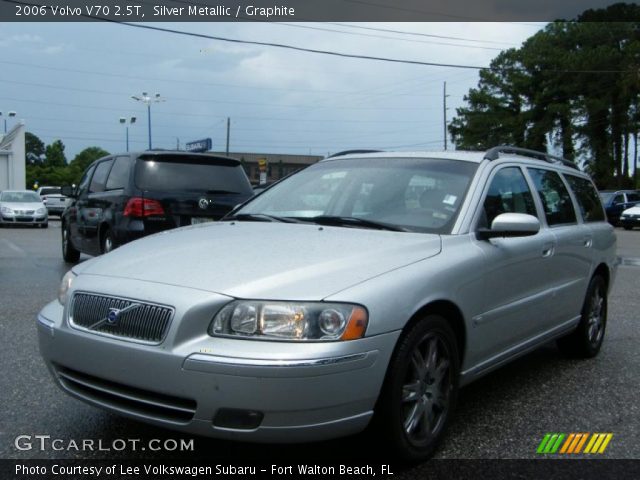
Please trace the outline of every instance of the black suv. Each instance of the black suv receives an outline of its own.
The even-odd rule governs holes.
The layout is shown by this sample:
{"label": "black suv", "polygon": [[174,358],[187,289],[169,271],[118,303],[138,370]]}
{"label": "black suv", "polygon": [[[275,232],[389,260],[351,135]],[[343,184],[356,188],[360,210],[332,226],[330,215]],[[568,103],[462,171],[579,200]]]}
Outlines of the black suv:
{"label": "black suv", "polygon": [[120,245],[141,237],[173,228],[220,219],[237,205],[254,195],[250,183],[239,161],[224,157],[175,151],[148,152],[113,155],[96,160],[85,171],[77,188],[67,186],[62,188],[63,195],[71,197],[72,201],[62,216],[62,247],[64,260],[76,263],[81,252],[93,255],[105,253]]}

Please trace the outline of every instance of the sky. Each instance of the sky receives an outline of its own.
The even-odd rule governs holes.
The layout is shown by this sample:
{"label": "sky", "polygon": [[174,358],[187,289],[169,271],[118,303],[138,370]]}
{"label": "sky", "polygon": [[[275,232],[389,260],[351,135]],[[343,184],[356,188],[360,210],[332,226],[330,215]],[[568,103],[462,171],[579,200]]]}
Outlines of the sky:
{"label": "sky", "polygon": [[[478,83],[478,70],[392,63],[330,56],[264,46],[236,44],[109,23],[0,23],[0,112],[17,111],[16,118],[8,118],[9,129],[15,121],[24,120],[27,129],[48,144],[61,138],[68,161],[85,148],[96,145],[112,153],[125,152],[125,127],[118,118],[136,116],[138,121],[129,127],[130,150],[148,149],[147,107],[130,96],[159,93],[164,101],[151,106],[152,147],[165,149],[184,148],[185,142],[211,137],[214,151],[225,151],[227,117],[231,119],[230,152],[282,153],[323,155],[353,148],[396,150],[443,150],[443,82],[447,82],[447,117],[450,122],[456,108],[464,105],[463,96]],[[350,23],[215,23],[155,23],[146,25],[183,31],[253,41],[277,43],[344,53],[440,63],[485,66],[504,49],[518,46],[545,25],[541,23]],[[414,33],[409,35],[379,29]],[[424,35],[455,37],[444,39]]]}

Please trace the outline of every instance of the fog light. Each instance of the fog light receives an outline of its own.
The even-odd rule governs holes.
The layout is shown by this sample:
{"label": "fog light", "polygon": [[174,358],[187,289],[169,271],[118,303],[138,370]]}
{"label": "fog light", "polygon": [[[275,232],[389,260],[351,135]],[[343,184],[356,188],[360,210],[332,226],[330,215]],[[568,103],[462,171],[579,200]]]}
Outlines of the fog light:
{"label": "fog light", "polygon": [[261,423],[264,415],[261,411],[248,410],[225,408],[221,408],[217,412],[213,420],[213,425],[218,427],[235,429],[250,430],[257,428]]}

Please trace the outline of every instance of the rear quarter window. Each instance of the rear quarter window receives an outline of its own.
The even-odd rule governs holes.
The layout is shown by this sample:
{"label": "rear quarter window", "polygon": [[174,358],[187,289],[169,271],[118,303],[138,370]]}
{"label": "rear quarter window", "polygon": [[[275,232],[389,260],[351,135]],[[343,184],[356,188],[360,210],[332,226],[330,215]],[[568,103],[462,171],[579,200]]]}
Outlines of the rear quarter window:
{"label": "rear quarter window", "polygon": [[601,201],[595,188],[591,181],[583,178],[565,174],[565,178],[574,194],[578,203],[584,222],[596,222],[605,220],[605,215]]}
{"label": "rear quarter window", "polygon": [[578,223],[570,195],[558,173],[554,171],[534,168],[528,168],[541,201],[547,221],[549,226],[572,224]]}

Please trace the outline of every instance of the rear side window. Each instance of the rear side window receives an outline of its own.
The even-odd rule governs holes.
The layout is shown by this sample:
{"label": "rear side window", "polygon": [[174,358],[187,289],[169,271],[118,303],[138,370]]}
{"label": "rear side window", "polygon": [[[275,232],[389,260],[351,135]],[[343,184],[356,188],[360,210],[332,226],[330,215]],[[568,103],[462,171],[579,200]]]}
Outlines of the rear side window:
{"label": "rear side window", "polygon": [[628,193],[627,196],[627,201],[630,202],[640,202],[640,195],[635,193]]}
{"label": "rear side window", "polygon": [[93,193],[100,192],[104,191],[109,171],[113,163],[113,160],[109,160],[102,162],[97,165],[91,183],[89,190],[89,193]]}
{"label": "rear side window", "polygon": [[135,185],[144,190],[179,191],[193,191],[214,193],[234,193],[251,195],[253,191],[244,171],[239,163],[222,159],[173,155],[160,155],[137,159],[135,169]]}
{"label": "rear side window", "polygon": [[131,161],[130,157],[126,156],[122,156],[116,158],[106,183],[106,190],[112,190],[124,188],[128,180]]}
{"label": "rear side window", "polygon": [[489,227],[497,215],[504,213],[522,213],[537,216],[533,196],[521,170],[517,167],[506,167],[497,172],[493,178],[483,205],[484,208],[483,215],[480,220],[480,227]]}
{"label": "rear side window", "polygon": [[40,196],[47,195],[61,194],[61,189],[59,188],[43,188],[40,192]]}
{"label": "rear side window", "polygon": [[600,199],[594,186],[589,180],[583,178],[565,174],[565,177],[576,197],[583,218],[585,222],[596,222],[605,220],[605,214]]}
{"label": "rear side window", "polygon": [[530,168],[529,171],[533,180],[543,206],[547,222],[549,226],[566,224],[572,224],[577,223],[576,215],[572,203],[570,195],[558,173],[548,170]]}

